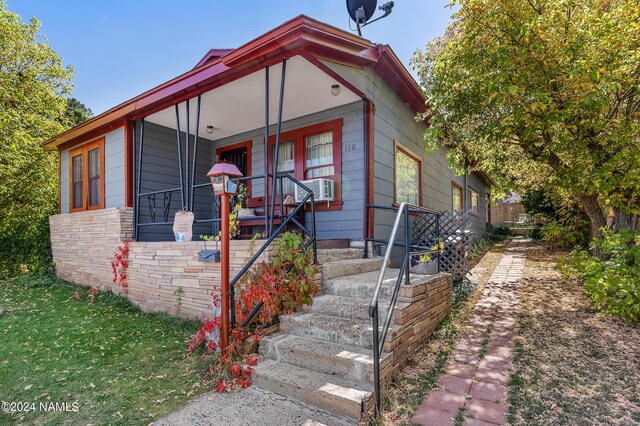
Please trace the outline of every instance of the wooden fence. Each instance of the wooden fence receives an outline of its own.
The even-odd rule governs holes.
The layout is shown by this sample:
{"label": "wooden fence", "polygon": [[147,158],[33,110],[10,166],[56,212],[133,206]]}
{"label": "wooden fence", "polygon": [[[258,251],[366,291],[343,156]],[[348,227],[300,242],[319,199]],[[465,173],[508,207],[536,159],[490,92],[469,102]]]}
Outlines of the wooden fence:
{"label": "wooden fence", "polygon": [[491,224],[499,226],[504,225],[511,225],[517,221],[518,221],[519,215],[525,213],[524,206],[519,203],[508,203],[510,204],[494,205],[491,206]]}

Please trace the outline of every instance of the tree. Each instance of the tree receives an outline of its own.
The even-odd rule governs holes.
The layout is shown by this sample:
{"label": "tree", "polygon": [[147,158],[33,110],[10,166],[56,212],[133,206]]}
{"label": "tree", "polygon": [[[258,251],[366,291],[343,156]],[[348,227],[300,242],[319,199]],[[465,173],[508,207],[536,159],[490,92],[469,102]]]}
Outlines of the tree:
{"label": "tree", "polygon": [[591,237],[600,236],[607,225],[607,216],[615,216],[616,227],[637,228],[640,209],[640,4],[634,0],[451,0],[456,10],[444,36],[435,39],[415,54],[413,65],[418,72],[431,107],[422,119],[427,118],[431,124],[425,135],[428,149],[436,149],[440,143],[449,146],[449,159],[454,164],[476,164],[503,185],[522,190],[547,186],[560,190],[579,203],[589,219]]}
{"label": "tree", "polygon": [[56,213],[58,167],[56,153],[45,153],[39,143],[68,128],[64,118],[67,103],[65,97],[69,95],[71,88],[72,69],[62,66],[62,59],[48,46],[39,40],[42,36],[39,31],[40,23],[34,18],[28,23],[22,22],[19,16],[6,10],[6,2],[0,0],[0,238],[0,275],[11,274],[41,266],[50,259],[48,215]]}
{"label": "tree", "polygon": [[85,105],[76,99],[72,97],[67,99],[67,102],[64,116],[64,120],[63,124],[70,126],[76,126],[88,120],[93,117],[93,112]]}

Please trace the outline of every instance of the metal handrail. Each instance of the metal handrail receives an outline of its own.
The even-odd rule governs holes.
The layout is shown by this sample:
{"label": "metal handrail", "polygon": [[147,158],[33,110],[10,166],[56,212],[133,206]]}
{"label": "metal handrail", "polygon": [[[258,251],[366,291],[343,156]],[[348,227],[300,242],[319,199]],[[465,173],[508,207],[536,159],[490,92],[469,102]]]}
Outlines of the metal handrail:
{"label": "metal handrail", "polygon": [[[307,193],[303,199],[286,218],[270,236],[243,267],[240,271],[230,282],[230,299],[231,313],[230,318],[231,328],[235,327],[236,322],[235,303],[235,285],[249,270],[255,262],[270,245],[280,234],[285,227],[291,222],[298,224],[300,223],[293,218],[310,200],[311,218],[311,228],[310,232],[306,227],[300,227],[305,234],[310,234],[310,237],[305,244],[301,251],[304,253],[311,246],[313,246],[314,258],[314,263],[317,263],[317,239],[315,223],[315,200],[313,191],[302,183],[288,175],[279,175],[275,179],[288,179],[303,189]],[[258,303],[252,310],[247,318],[243,321],[242,326],[247,326],[262,307],[262,303]]]}
{"label": "metal handrail", "polygon": [[[439,214],[429,209],[403,202],[399,207],[387,207],[367,205],[367,208],[381,208],[387,210],[398,210],[396,215],[389,239],[386,243],[386,250],[383,258],[383,262],[376,283],[374,294],[368,308],[370,318],[372,318],[374,379],[375,399],[375,409],[376,415],[380,408],[380,355],[383,351],[387,333],[391,323],[403,276],[408,285],[410,281],[410,259],[414,255],[440,252],[439,250],[429,249],[409,244],[409,215],[413,213],[436,214],[436,231],[439,227]],[[397,246],[404,246],[403,260],[393,290],[391,299],[382,330],[382,334],[380,337],[379,320],[379,300],[382,284],[391,257],[392,249]],[[396,243],[396,237],[404,215],[405,237],[403,245]],[[365,248],[370,241],[381,241],[370,238],[365,238]],[[418,249],[412,254],[413,247]]]}

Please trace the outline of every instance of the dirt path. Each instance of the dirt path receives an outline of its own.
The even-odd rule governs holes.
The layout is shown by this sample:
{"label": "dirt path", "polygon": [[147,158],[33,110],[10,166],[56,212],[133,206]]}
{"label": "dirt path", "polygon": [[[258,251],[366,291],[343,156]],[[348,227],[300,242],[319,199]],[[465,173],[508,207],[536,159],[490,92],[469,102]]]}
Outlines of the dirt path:
{"label": "dirt path", "polygon": [[564,253],[550,251],[538,245],[532,245],[527,249],[523,284],[520,296],[521,304],[517,324],[515,353],[509,385],[509,423],[518,425],[640,425],[640,329],[617,320],[595,315],[584,295],[582,286],[577,283],[564,281],[554,267],[558,260]]}

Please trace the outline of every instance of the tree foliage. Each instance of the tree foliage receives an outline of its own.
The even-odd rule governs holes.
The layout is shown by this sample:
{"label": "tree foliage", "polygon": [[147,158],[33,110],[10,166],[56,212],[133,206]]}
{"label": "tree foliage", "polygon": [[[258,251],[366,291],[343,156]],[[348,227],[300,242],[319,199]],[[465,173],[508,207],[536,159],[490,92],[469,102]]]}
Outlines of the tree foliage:
{"label": "tree foliage", "polygon": [[75,98],[71,97],[66,100],[66,105],[64,119],[64,124],[70,126],[76,126],[88,120],[93,117],[93,113],[90,108],[89,108]]}
{"label": "tree foliage", "polygon": [[445,35],[430,42],[425,49],[416,52],[413,62],[430,102],[430,108],[426,116],[431,124],[425,135],[428,149],[436,149],[440,143],[449,146],[449,159],[454,164],[476,164],[505,187],[524,190],[546,186],[556,188],[580,204],[589,218],[591,235],[598,236],[610,211],[618,212],[619,220],[637,217],[640,212],[640,5],[636,0],[451,0],[456,11]]}
{"label": "tree foliage", "polygon": [[35,18],[26,23],[17,15],[6,10],[6,3],[0,0],[0,230],[0,275],[16,273],[24,268],[35,268],[47,262],[49,250],[48,216],[56,212],[57,192],[57,154],[44,152],[40,143],[65,129],[68,125],[64,117],[67,106],[66,96],[70,94],[72,70],[62,65],[62,59],[44,42],[39,30],[40,24]]}

